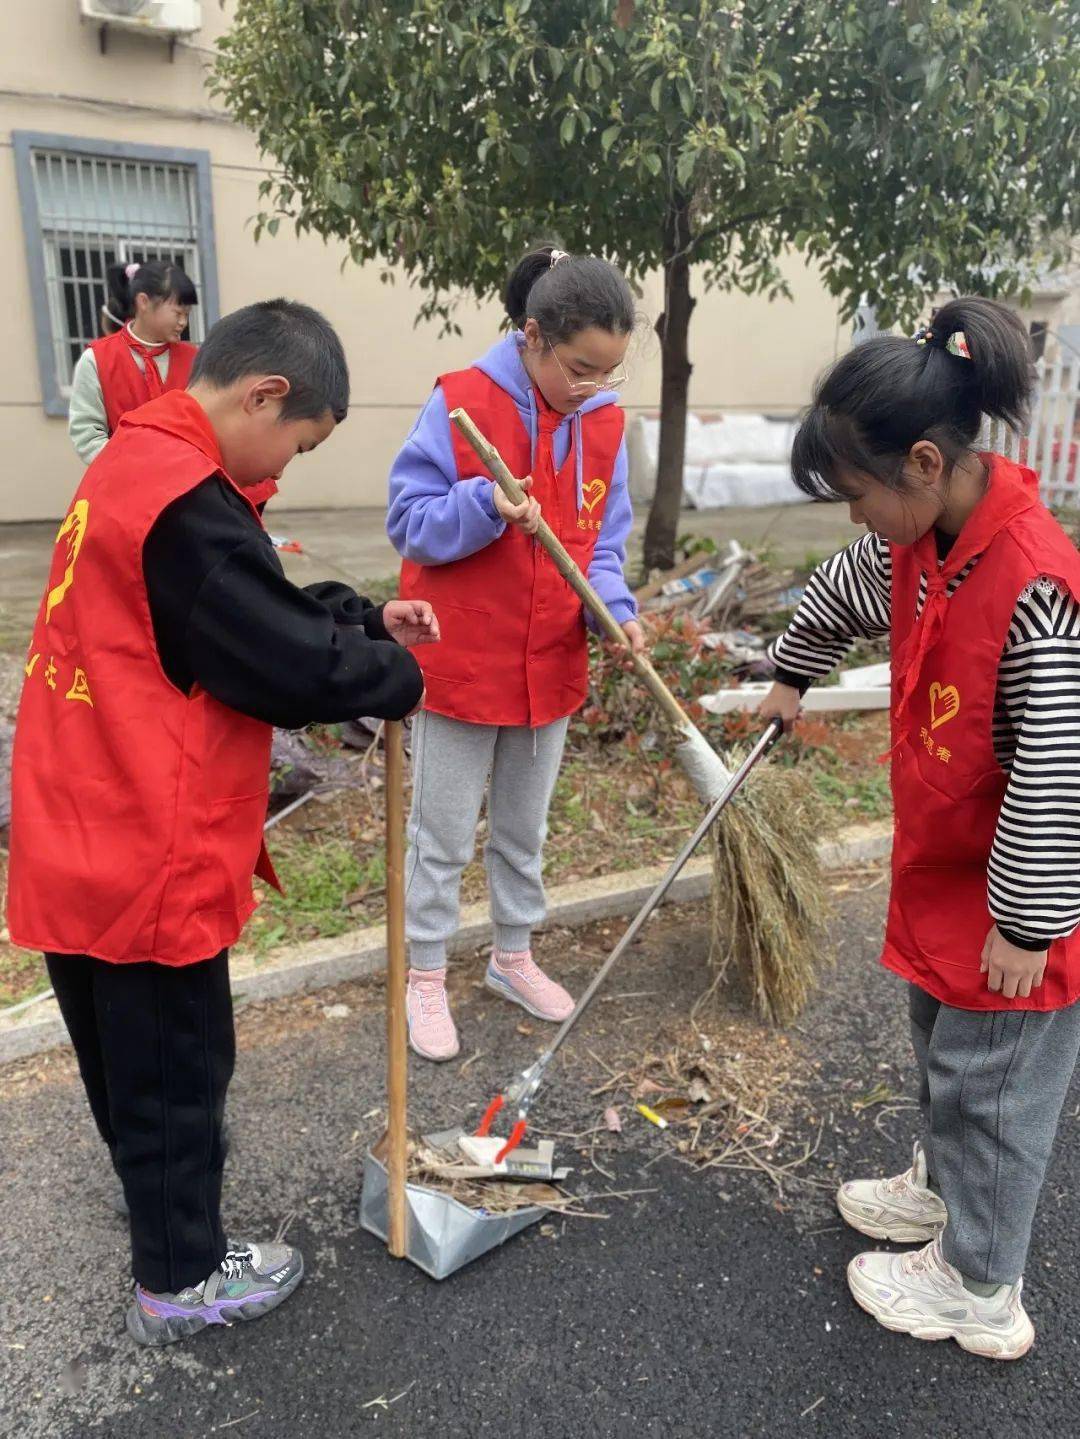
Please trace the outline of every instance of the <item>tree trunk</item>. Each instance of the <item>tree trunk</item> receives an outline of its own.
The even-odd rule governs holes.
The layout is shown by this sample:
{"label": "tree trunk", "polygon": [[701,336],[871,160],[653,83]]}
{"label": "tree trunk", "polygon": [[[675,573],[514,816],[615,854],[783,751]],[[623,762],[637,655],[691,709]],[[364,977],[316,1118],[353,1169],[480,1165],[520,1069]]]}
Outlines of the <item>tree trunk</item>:
{"label": "tree trunk", "polygon": [[645,531],[644,556],[646,570],[672,568],[682,500],[689,379],[692,371],[688,351],[688,333],[691,314],[696,303],[690,294],[690,268],[686,252],[690,236],[686,206],[682,204],[670,211],[665,226],[666,280],[665,309],[655,325],[661,343],[662,365],[661,410],[656,488]]}

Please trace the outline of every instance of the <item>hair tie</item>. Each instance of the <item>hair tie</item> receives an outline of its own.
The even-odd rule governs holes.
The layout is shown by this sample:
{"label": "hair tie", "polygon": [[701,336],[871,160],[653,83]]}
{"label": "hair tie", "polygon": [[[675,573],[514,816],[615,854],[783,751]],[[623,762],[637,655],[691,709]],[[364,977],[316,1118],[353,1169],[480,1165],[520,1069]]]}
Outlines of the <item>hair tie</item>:
{"label": "hair tie", "polygon": [[570,253],[557,249],[553,249],[551,253],[549,268],[553,268],[560,262],[571,258]]}
{"label": "hair tie", "polygon": [[916,344],[922,346],[930,344],[943,349],[956,357],[971,361],[971,353],[963,330],[956,330],[949,334],[943,342],[937,339],[934,330],[930,327],[921,327],[912,338]]}
{"label": "hair tie", "polygon": [[129,282],[139,270],[142,266],[137,262],[126,264],[124,272],[126,278]]}
{"label": "hair tie", "polygon": [[963,331],[958,330],[949,335],[945,343],[945,350],[955,356],[970,361],[972,358],[966,337]]}

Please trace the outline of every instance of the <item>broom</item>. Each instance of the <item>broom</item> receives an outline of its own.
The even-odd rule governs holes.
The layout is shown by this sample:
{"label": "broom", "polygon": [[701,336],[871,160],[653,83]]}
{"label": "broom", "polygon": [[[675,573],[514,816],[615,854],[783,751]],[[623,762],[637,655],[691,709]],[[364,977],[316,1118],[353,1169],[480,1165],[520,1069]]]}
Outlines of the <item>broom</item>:
{"label": "broom", "polygon": [[[714,830],[713,939],[712,959],[722,982],[735,962],[748,981],[754,1005],[763,1018],[782,1023],[794,1018],[805,1004],[823,956],[824,894],[816,847],[821,832],[820,818],[807,785],[763,768],[758,779],[746,787],[742,804],[732,806]],[[629,662],[654,699],[666,722],[679,740],[675,753],[703,802],[710,805],[725,791],[733,773],[708,743],[645,656],[633,654],[623,630],[543,518],[535,536],[608,638],[626,651]],[[449,416],[511,502],[519,505],[528,497],[499,454],[460,407]]]}

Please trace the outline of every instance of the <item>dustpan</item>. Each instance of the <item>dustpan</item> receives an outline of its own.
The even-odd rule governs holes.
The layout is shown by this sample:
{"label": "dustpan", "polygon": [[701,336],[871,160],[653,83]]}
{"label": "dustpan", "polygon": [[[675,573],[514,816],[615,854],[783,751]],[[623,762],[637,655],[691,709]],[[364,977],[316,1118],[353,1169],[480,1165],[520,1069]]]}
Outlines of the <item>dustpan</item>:
{"label": "dustpan", "polygon": [[[547,1211],[538,1205],[503,1213],[492,1213],[468,1206],[445,1192],[409,1181],[405,1186],[405,1234],[403,1255],[434,1279],[442,1280],[541,1219]],[[387,1169],[371,1151],[365,1158],[360,1214],[361,1226],[385,1241],[389,1240],[389,1178]]]}
{"label": "dustpan", "polygon": [[406,978],[404,922],[404,786],[401,724],[388,722],[385,729],[386,769],[388,1121],[383,1139],[365,1156],[359,1218],[361,1227],[384,1241],[393,1257],[408,1259],[433,1278],[442,1280],[542,1218],[549,1211],[538,1205],[497,1213],[468,1205],[438,1188],[407,1181],[407,1020],[405,1010]]}

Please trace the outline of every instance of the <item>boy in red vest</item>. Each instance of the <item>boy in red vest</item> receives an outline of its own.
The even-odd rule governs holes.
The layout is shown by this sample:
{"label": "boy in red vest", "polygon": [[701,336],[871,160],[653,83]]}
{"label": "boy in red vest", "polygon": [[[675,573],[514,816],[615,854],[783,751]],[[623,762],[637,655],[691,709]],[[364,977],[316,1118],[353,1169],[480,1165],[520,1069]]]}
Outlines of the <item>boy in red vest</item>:
{"label": "boy in red vest", "polygon": [[[414,781],[406,900],[410,963],[407,1007],[411,1047],[429,1060],[449,1060],[460,1047],[445,987],[447,942],[457,928],[460,874],[473,853],[478,816],[486,792],[489,835],[486,857],[495,941],[485,981],[493,991],[543,1020],[562,1021],[574,1002],[531,958],[531,930],[545,915],[541,867],[548,806],[560,763],[569,717],[584,702],[587,682],[586,629],[580,602],[533,538],[540,511],[639,648],[644,641],[622,570],[631,522],[623,416],[615,395],[635,318],[631,291],[620,271],[599,258],[571,256],[546,245],[521,260],[508,281],[505,305],[515,330],[467,370],[442,376],[392,470],[387,531],[402,557],[401,595],[430,595],[439,615],[443,638],[422,660],[428,694],[413,746]],[[510,505],[447,417],[458,406],[465,408],[531,492],[523,505]]]}
{"label": "boy in red vest", "polygon": [[878,337],[850,350],[823,379],[793,444],[795,482],[813,497],[843,498],[870,533],[820,567],[774,652],[778,681],[761,712],[793,721],[806,685],[830,671],[855,638],[892,636],[893,883],[882,961],[906,981],[924,1124],[910,1170],[890,1178],[850,1181],[837,1194],[845,1222],[872,1238],[925,1246],[909,1253],[867,1252],[852,1259],[847,1278],[855,1300],[885,1327],[927,1339],[953,1338],[967,1351],[1004,1361],[1026,1354],[1035,1336],[1020,1295],[1035,1209],[1080,1040],[1080,556],[1038,497],[1037,476],[998,455],[974,451],[985,414],[1020,429],[1033,382],[1029,344],[1020,320],[1002,306],[978,298],[951,301],[916,338]]}
{"label": "boy in red vest", "polygon": [[8,922],[15,943],[45,951],[50,977],[73,1043],[93,1114],[123,1185],[130,1216],[135,1297],[126,1324],[138,1342],[161,1345],[205,1327],[259,1317],[292,1293],[304,1272],[300,1253],[288,1245],[229,1241],[220,1221],[222,1113],[235,1056],[227,955],[253,908],[252,874],[277,883],[263,841],[272,729],[370,714],[398,720],[418,708],[423,675],[405,645],[438,637],[429,606],[417,600],[375,608],[337,582],[297,589],[286,578],[249,495],[249,487],[320,444],[347,413],[349,381],[342,345],[326,319],[305,306],[279,299],[238,311],[217,324],[199,353],[189,389],[168,392],[122,418],[116,435],[88,470],[61,528],[27,661],[14,747]]}

